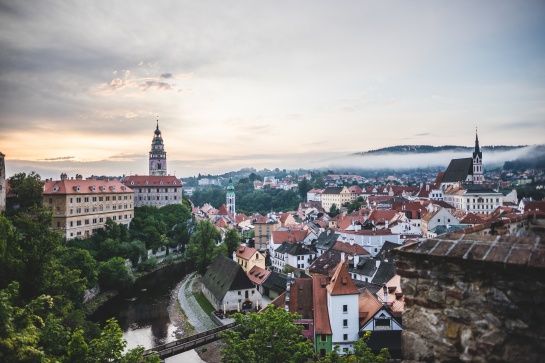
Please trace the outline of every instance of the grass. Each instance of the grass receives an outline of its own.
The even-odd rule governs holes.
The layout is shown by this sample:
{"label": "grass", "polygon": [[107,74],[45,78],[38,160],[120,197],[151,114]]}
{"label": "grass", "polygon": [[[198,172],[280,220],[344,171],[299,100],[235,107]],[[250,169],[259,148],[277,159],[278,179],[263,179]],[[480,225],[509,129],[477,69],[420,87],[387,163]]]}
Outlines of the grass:
{"label": "grass", "polygon": [[205,313],[206,313],[209,317],[211,313],[215,311],[215,309],[202,293],[203,292],[197,292],[193,295]]}

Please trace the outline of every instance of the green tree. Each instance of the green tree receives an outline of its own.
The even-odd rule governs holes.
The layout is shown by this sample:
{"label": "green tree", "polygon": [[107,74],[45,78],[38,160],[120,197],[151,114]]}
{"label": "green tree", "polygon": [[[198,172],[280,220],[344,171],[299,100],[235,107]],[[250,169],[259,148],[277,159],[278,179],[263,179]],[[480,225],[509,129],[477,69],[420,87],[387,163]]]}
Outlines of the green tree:
{"label": "green tree", "polygon": [[51,230],[52,214],[48,208],[33,206],[26,211],[15,214],[11,220],[12,227],[3,219],[2,224],[8,233],[9,240],[3,255],[0,277],[0,287],[4,287],[13,280],[19,281],[21,285],[21,295],[26,300],[36,297],[43,289],[45,271],[52,262],[56,250],[62,243],[62,238],[59,233]]}
{"label": "green tree", "polygon": [[42,195],[43,187],[40,175],[32,171],[29,175],[23,172],[16,174],[9,179],[10,192],[15,198],[15,204],[18,204],[21,211],[25,211],[34,206],[41,206],[43,201]]}
{"label": "green tree", "polygon": [[107,261],[100,264],[98,271],[98,279],[100,287],[104,289],[121,289],[131,285],[134,281],[134,277],[129,269],[126,265],[124,259],[120,257],[114,257]]}
{"label": "green tree", "polygon": [[79,270],[80,274],[80,277],[87,279],[87,288],[94,287],[97,283],[97,262],[86,249],[62,247],[57,250],[57,259],[60,264],[72,270]]}
{"label": "green tree", "polygon": [[374,354],[367,344],[371,335],[371,331],[366,331],[364,335],[357,341],[353,343],[354,352],[350,355],[340,355],[339,352],[340,347],[338,346],[324,357],[319,361],[326,363],[381,363],[388,362],[391,356],[387,348],[382,348],[378,354]]}
{"label": "green tree", "polygon": [[296,314],[292,314],[281,308],[275,308],[271,305],[262,313],[252,313],[244,315],[238,313],[233,316],[240,328],[222,333],[223,340],[227,346],[221,350],[222,363],[245,363],[262,362],[267,363],[290,362],[306,362],[314,357],[313,346],[311,341],[307,339],[301,334],[302,326],[293,323],[301,317]]}
{"label": "green tree", "polygon": [[204,274],[212,259],[215,245],[221,239],[221,235],[214,225],[208,220],[202,220],[197,222],[194,234],[191,237],[188,249],[188,255],[195,263],[197,270],[200,274]]}
{"label": "green tree", "polygon": [[224,240],[224,244],[227,246],[227,257],[232,258],[232,256],[233,252],[237,249],[241,242],[241,237],[238,231],[234,228],[228,228],[226,232]]}
{"label": "green tree", "polygon": [[306,200],[307,196],[307,192],[311,190],[312,189],[312,185],[305,177],[298,185],[299,194],[303,200]]}
{"label": "green tree", "polygon": [[333,203],[330,208],[330,209],[329,213],[328,213],[330,217],[334,217],[338,215],[340,211],[335,203]]}

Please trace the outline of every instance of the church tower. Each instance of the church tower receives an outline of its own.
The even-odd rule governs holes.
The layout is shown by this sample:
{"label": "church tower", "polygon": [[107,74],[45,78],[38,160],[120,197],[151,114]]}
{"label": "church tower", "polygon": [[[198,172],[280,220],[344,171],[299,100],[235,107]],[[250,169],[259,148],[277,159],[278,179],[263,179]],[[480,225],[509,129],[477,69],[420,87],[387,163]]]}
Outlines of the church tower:
{"label": "church tower", "polygon": [[157,125],[152,142],[151,146],[151,150],[149,153],[149,175],[154,176],[163,176],[167,175],[167,166],[166,153],[164,147],[162,136],[158,126],[158,119],[157,121]]}
{"label": "church tower", "polygon": [[484,182],[484,178],[482,166],[482,151],[480,150],[478,137],[477,133],[477,129],[476,131],[475,148],[473,154],[473,184],[481,184]]}
{"label": "church tower", "polygon": [[230,178],[229,183],[229,184],[227,188],[226,201],[226,205],[227,209],[233,218],[234,216],[235,218],[235,194],[234,190],[235,190],[231,179]]}

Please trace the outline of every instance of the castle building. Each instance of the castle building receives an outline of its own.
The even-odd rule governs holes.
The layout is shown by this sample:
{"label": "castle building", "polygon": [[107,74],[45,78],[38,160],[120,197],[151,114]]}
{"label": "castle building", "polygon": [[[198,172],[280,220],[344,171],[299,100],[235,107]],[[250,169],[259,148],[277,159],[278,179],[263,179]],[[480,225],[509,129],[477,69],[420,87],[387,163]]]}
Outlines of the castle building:
{"label": "castle building", "polygon": [[0,212],[5,211],[6,207],[6,189],[5,168],[5,155],[0,152]]}
{"label": "castle building", "polygon": [[161,132],[158,126],[158,120],[157,122],[157,126],[154,132],[154,135],[151,146],[151,149],[149,153],[149,176],[167,176],[167,165],[166,152],[164,149],[164,145]]}
{"label": "castle building", "polygon": [[148,206],[153,206],[160,207],[172,204],[182,204],[182,182],[174,176],[139,176],[137,175],[125,177],[123,183],[134,191],[134,203],[135,207]]}
{"label": "castle building", "polygon": [[148,206],[160,207],[172,204],[181,204],[183,200],[182,193],[182,182],[174,176],[167,175],[167,164],[162,135],[157,122],[157,126],[155,130],[150,153],[149,154],[149,175],[137,175],[124,177],[123,184],[134,191],[134,203],[135,207]]}
{"label": "castle building", "polygon": [[226,199],[226,205],[227,209],[231,215],[231,216],[235,217],[236,214],[235,209],[235,189],[232,182],[232,179],[229,179],[229,184],[227,188]]}
{"label": "castle building", "polygon": [[133,191],[117,180],[83,180],[82,176],[78,174],[75,178],[68,179],[67,175],[63,173],[60,180],[49,180],[44,183],[44,190],[42,194],[44,206],[51,208],[53,215],[52,228],[60,230],[63,236],[67,240],[79,237],[86,238],[96,233],[98,229],[104,228],[108,217],[119,224],[124,224],[128,227],[134,214]]}

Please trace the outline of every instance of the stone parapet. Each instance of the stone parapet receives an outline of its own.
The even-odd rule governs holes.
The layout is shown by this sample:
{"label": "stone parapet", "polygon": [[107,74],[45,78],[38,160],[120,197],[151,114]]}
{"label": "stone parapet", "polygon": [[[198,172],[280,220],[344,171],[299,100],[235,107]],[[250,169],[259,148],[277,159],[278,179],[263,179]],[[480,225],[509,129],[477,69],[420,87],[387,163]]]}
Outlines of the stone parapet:
{"label": "stone parapet", "polygon": [[452,234],[402,247],[395,251],[397,272],[401,277],[401,285],[405,294],[404,330],[402,340],[404,358],[408,360],[431,362],[469,361],[486,362],[542,362],[545,350],[545,242],[539,238],[528,238],[456,235]]}

